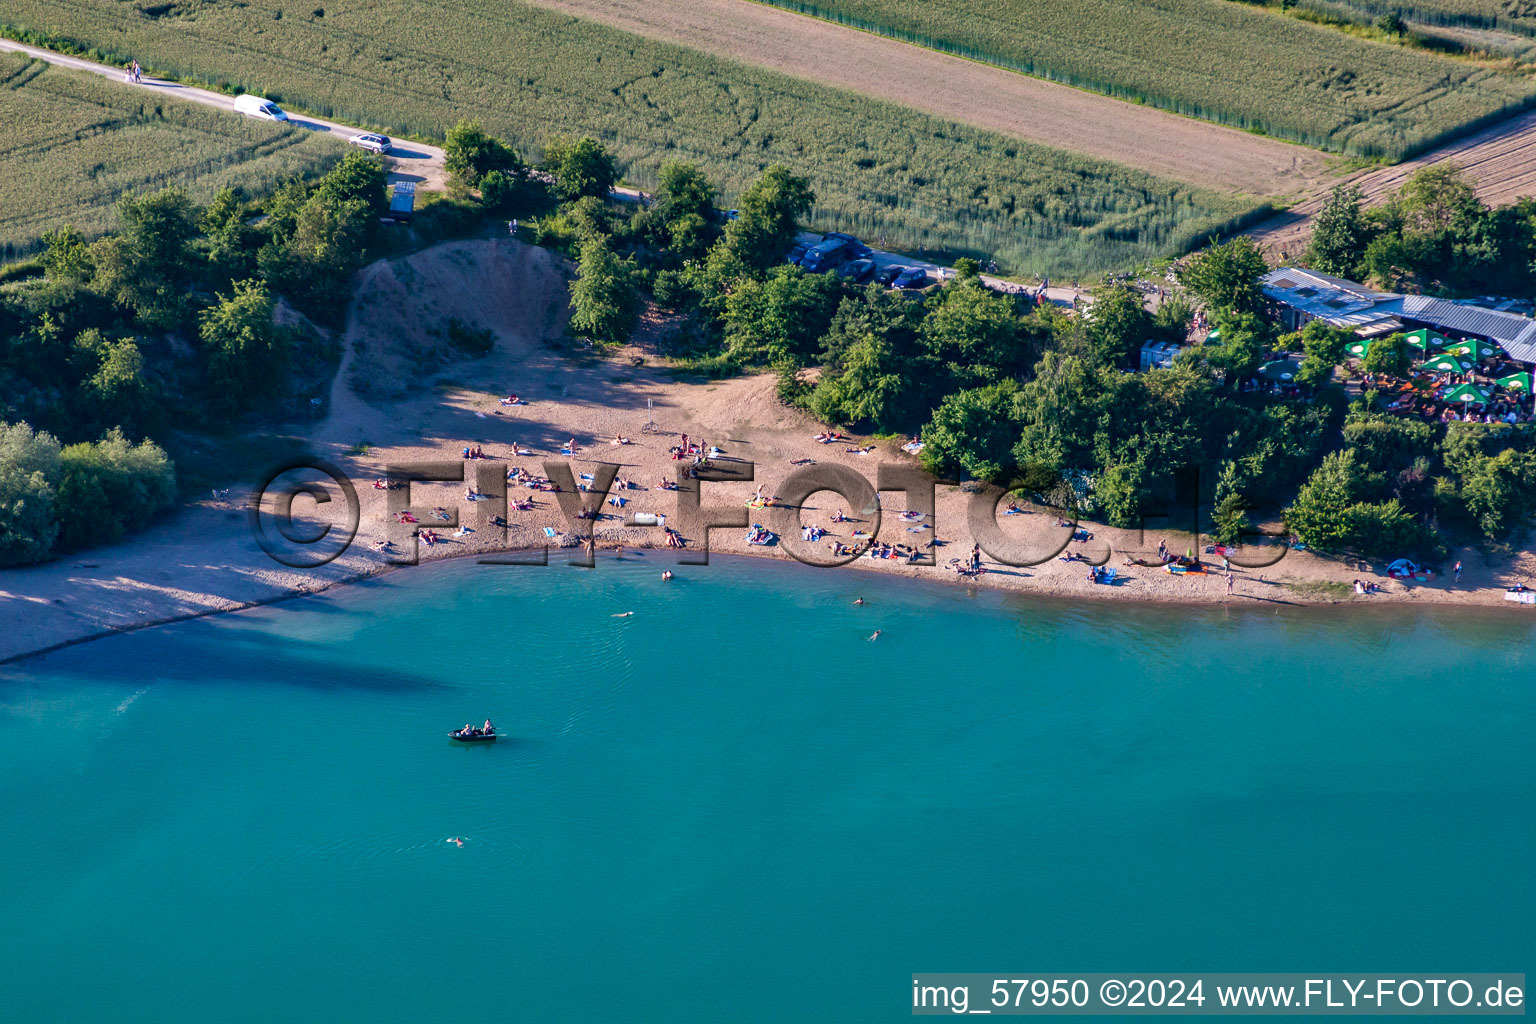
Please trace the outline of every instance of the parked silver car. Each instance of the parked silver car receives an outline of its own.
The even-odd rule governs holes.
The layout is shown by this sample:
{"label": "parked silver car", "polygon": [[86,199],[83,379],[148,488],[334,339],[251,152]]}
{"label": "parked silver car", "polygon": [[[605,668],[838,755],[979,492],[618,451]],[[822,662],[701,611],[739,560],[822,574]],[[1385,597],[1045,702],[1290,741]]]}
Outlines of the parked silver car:
{"label": "parked silver car", "polygon": [[351,144],[377,154],[383,154],[389,152],[392,148],[392,141],[386,136],[373,133],[365,133],[354,136],[348,140]]}

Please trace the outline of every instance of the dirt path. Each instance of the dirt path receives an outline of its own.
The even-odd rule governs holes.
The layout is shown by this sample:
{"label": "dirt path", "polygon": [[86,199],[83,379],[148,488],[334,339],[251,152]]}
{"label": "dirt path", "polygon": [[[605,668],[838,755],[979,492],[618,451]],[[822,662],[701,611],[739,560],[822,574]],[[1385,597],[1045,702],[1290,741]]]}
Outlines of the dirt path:
{"label": "dirt path", "polygon": [[[145,76],[139,84],[126,82],[123,70],[80,58],[0,38],[0,51],[18,52],[54,65],[95,74],[116,82],[128,89],[144,89],[185,101],[226,110],[235,116],[233,96]],[[448,185],[442,148],[401,140],[386,157],[390,183],[401,181],[417,182],[425,189],[442,190]],[[299,114],[289,119],[295,126],[314,131],[334,134],[343,140],[360,133],[362,129]]]}
{"label": "dirt path", "polygon": [[1105,159],[1191,183],[1254,195],[1282,197],[1308,194],[1330,178],[1328,158],[1318,151],[1102,96],[763,5],[733,0],[532,0],[541,6],[600,21],[635,33],[713,53],[906,105],[932,114],[1050,146]]}
{"label": "dirt path", "polygon": [[[1407,162],[1361,173],[1349,180],[1362,190],[1367,206],[1383,201],[1387,193],[1400,187],[1413,173],[1425,167],[1449,161],[1462,168],[1476,188],[1479,197],[1490,205],[1506,205],[1524,196],[1536,195],[1536,110],[1512,118]],[[1310,233],[1312,218],[1319,212],[1331,188],[1331,184],[1306,201],[1258,225],[1249,234],[1272,250],[1277,259],[1282,251],[1293,259],[1305,246]]]}

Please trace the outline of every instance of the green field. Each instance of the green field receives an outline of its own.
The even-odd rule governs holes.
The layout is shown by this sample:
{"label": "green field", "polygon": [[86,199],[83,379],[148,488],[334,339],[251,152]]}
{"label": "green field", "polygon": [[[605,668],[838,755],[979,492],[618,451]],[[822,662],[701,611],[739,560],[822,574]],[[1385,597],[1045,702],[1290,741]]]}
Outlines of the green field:
{"label": "green field", "polygon": [[[768,3],[1088,89],[1350,155],[1399,159],[1536,98],[1536,85],[1470,62],[1369,41],[1231,0],[984,0],[763,0]],[[1492,0],[1427,0],[1447,6],[1492,5]]]}
{"label": "green field", "polygon": [[228,113],[160,97],[88,74],[60,69],[15,53],[0,56],[0,253],[19,254],[35,249],[41,234],[70,222],[87,235],[99,234],[113,224],[112,204],[124,193],[176,184],[203,200],[228,183],[259,190],[294,175],[322,168],[342,152],[335,142],[304,131],[255,122]]}
{"label": "green field", "polygon": [[338,7],[292,9],[275,0],[148,7],[109,0],[7,0],[0,20],[93,46],[116,61],[134,56],[147,66],[212,84],[250,88],[321,115],[436,138],[460,118],[475,117],[532,156],[552,133],[589,134],[602,140],[627,166],[630,179],[649,185],[663,160],[692,160],[734,195],[770,163],[780,162],[809,177],[820,199],[813,220],[850,229],[890,245],[989,255],[1011,270],[1083,275],[1173,251],[1255,209],[1255,199],[1226,196],[949,122],[900,107],[506,0],[371,0]]}

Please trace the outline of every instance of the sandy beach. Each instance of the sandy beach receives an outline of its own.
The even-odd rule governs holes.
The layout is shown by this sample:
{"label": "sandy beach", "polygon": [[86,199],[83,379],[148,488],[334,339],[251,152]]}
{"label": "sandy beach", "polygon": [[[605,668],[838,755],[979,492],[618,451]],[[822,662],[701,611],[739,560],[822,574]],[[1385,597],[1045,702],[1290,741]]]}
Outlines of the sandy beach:
{"label": "sandy beach", "polygon": [[[553,253],[506,239],[451,242],[398,261],[374,263],[360,275],[326,419],[311,430],[314,454],[333,463],[355,482],[359,504],[358,535],[344,554],[317,570],[291,569],[268,557],[252,535],[247,506],[258,479],[230,479],[228,497],[191,503],[159,525],[117,546],[79,553],[42,566],[0,572],[0,662],[107,633],[281,600],[393,570],[417,527],[395,522],[373,481],[405,463],[457,463],[468,481],[504,478],[510,466],[544,477],[546,461],[568,466],[574,481],[609,464],[632,488],[607,495],[626,498],[623,509],[605,503],[593,527],[597,565],[643,548],[658,571],[707,572],[706,566],[674,566],[676,554],[696,559],[701,537],[688,535],[684,552],[668,551],[662,528],[627,524],[633,513],[665,515],[677,527],[677,493],[656,488],[685,465],[669,455],[683,434],[723,451],[716,464],[740,472],[751,461],[754,479],[704,483],[704,505],[745,510],[782,537],[774,547],[748,546],[741,527],[712,530],[709,551],[787,559],[782,534],[811,523],[829,531],[812,548],[825,560],[833,543],[855,544],[874,527],[872,514],[832,492],[811,492],[796,509],[746,509],[760,486],[771,496],[803,465],[846,467],[874,486],[879,465],[916,467],[916,459],[894,442],[855,438],[823,445],[814,439],[824,426],[776,401],[771,374],[704,383],[679,379],[646,350],[666,324],[646,323],[635,347],[601,357],[565,348],[566,268]],[[933,547],[934,567],[863,557],[833,571],[872,571],[1070,599],[1249,604],[1338,602],[1478,605],[1519,615],[1532,610],[1502,600],[1505,587],[1536,576],[1536,559],[1527,549],[1512,559],[1490,560],[1473,548],[1454,553],[1467,567],[1462,578],[1403,583],[1386,578],[1384,564],[1361,567],[1290,550],[1268,567],[1234,567],[1231,592],[1218,564],[1211,574],[1175,576],[1156,566],[1160,540],[1177,554],[1211,544],[1176,532],[1119,530],[1084,524],[1092,539],[1075,540],[1050,509],[994,518],[1002,538],[1044,561],[1019,568],[983,555],[984,576],[963,580],[949,564],[970,555],[975,540],[966,520],[974,486],[939,484],[932,516],[905,520],[902,492],[882,492],[878,541]],[[443,541],[418,548],[422,562],[516,548],[577,548],[578,539],[552,494],[510,484],[509,498],[536,500],[531,510],[508,509],[506,538],[492,522],[496,501],[464,501],[466,483],[414,483],[409,497],[422,527],[438,529]],[[494,333],[495,349],[482,359],[467,359],[446,341],[449,316]],[[294,514],[308,520],[340,523],[343,501],[320,505],[299,497]],[[1113,587],[1090,582],[1086,564],[1059,559],[1061,549],[1120,573]],[[1385,592],[1361,598],[1347,589],[1355,577],[1383,585]],[[466,534],[432,516],[439,506],[472,531]],[[1278,550],[1267,549],[1235,561],[1271,560]],[[486,459],[463,460],[465,447],[483,449]],[[580,450],[563,456],[561,444],[574,436]],[[859,522],[833,522],[839,508]]]}

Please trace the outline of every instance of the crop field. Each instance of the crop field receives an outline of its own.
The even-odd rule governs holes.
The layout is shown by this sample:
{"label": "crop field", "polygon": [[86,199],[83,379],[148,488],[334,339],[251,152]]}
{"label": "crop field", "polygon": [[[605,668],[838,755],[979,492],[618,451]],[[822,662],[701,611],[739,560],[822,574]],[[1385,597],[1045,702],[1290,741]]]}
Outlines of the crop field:
{"label": "crop field", "polygon": [[[1351,155],[1399,159],[1531,103],[1536,85],[1468,61],[1373,42],[1231,0],[1159,0],[1153,4],[1120,0],[858,0],[764,0],[781,7],[1106,94]],[[1494,2],[1490,0],[1427,0],[1452,6]]]}
{"label": "crop field", "polygon": [[222,185],[238,183],[257,190],[299,173],[320,169],[342,152],[337,144],[298,129],[283,128],[172,100],[165,100],[83,73],[59,69],[18,54],[0,54],[0,249],[1,254],[21,254],[35,248],[42,234],[70,222],[87,235],[98,234],[112,226],[114,201],[125,193],[180,184],[198,199],[207,199]]}
{"label": "crop field", "polygon": [[1282,198],[1309,193],[1334,177],[1337,160],[1315,149],[1123,101],[757,3],[720,0],[532,0],[539,5],[596,20],[649,37],[703,49],[720,56],[810,78],[827,85],[889,99],[937,116],[1133,167],[1200,186]]}
{"label": "crop field", "polygon": [[734,195],[770,163],[781,162],[809,178],[819,198],[813,221],[851,229],[888,245],[990,255],[1010,271],[1085,275],[1172,251],[1256,211],[1257,199],[1205,190],[922,114],[897,105],[618,31],[603,25],[504,0],[373,0],[332,8],[285,8],[280,0],[147,6],[107,0],[8,0],[0,17],[16,29],[50,32],[93,47],[117,62],[131,55],[147,67],[215,85],[236,84],[327,117],[435,138],[466,116],[535,155],[541,142],[557,132],[601,138],[639,184],[650,184],[664,159],[693,160]]}

